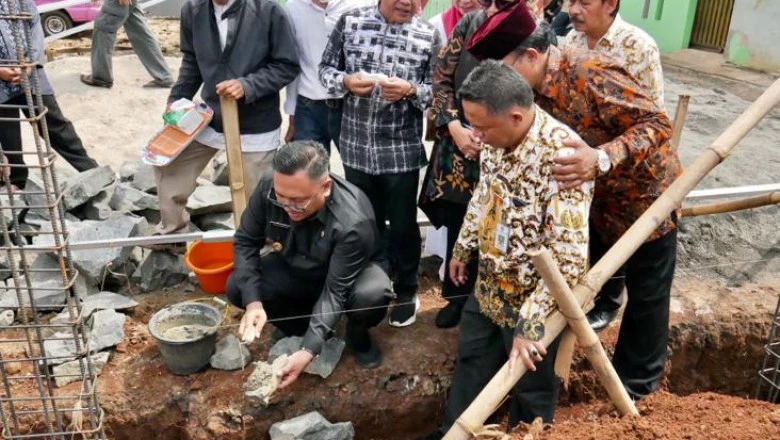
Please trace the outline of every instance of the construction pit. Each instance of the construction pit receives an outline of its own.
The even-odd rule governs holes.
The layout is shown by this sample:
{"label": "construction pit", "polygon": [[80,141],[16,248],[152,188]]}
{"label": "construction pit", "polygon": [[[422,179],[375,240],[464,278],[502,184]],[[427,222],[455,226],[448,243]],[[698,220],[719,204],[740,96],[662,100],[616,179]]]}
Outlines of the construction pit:
{"label": "construction pit", "polygon": [[[769,331],[780,291],[780,252],[777,229],[777,206],[742,212],[687,219],[681,223],[678,270],[673,290],[667,365],[662,390],[637,403],[641,417],[619,417],[583,353],[576,352],[569,388],[562,393],[553,426],[524,426],[511,436],[512,440],[551,439],[780,439],[780,405],[755,399]],[[373,332],[383,352],[383,365],[375,370],[363,370],[352,360],[348,348],[330,378],[304,375],[288,389],[276,393],[267,407],[244,397],[243,385],[254,367],[233,371],[209,369],[183,377],[170,374],[147,327],[153,314],[166,306],[206,296],[191,279],[150,293],[139,293],[138,280],[115,282],[109,287],[137,301],[137,306],[124,311],[123,335],[97,378],[97,391],[107,439],[266,439],[271,425],[316,410],[331,422],[352,422],[358,440],[412,440],[433,430],[440,421],[457,353],[457,330],[439,330],[434,325],[435,313],[444,303],[439,294],[436,260],[430,259],[421,272],[421,308],[416,325],[399,330],[383,324]],[[77,73],[88,69],[88,57],[72,57],[55,61],[46,67],[64,112],[73,120],[91,156],[117,170],[127,161],[137,157],[139,139],[147,139],[159,126],[159,114],[147,110],[165,103],[166,91],[139,90],[146,75],[135,57],[116,57],[116,86],[110,91],[88,89],[78,84]],[[689,93],[692,99],[680,153],[684,164],[688,164],[753,101],[761,87],[735,83],[667,68],[667,108],[674,109],[677,93]],[[780,117],[776,111],[766,118],[731,156],[703,182],[700,189],[777,183],[780,156],[775,146]],[[3,361],[25,358],[23,345],[2,341],[20,338],[22,331],[2,331],[0,346]],[[253,361],[267,360],[271,330],[267,327],[260,340],[249,346]],[[47,432],[40,419],[22,417],[20,431],[31,434]],[[218,337],[234,333],[241,314],[233,309],[224,320]],[[33,374],[31,363],[3,364],[9,377]],[[619,325],[615,323],[599,335],[609,354],[614,345]],[[137,124],[127,124],[116,112],[118,101],[137,114]],[[12,387],[14,397],[39,395],[30,383]],[[79,381],[55,388],[55,395],[79,393]],[[43,323],[55,317],[53,313],[40,313]],[[65,418],[63,424],[77,424],[75,418]],[[179,61],[171,57],[172,68]]]}

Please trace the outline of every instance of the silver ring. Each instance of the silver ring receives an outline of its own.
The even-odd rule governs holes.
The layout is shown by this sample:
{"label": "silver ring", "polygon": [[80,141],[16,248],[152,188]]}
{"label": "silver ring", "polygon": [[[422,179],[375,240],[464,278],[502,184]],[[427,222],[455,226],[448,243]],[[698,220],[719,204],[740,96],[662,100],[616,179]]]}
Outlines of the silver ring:
{"label": "silver ring", "polygon": [[539,352],[534,348],[533,347],[530,351],[532,357],[536,357],[539,356]]}

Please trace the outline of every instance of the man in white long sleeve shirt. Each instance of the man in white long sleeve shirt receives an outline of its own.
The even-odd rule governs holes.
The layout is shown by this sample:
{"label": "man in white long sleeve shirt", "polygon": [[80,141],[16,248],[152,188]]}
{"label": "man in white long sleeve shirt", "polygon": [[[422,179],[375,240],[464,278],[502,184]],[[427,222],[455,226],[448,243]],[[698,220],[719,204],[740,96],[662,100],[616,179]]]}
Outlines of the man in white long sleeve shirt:
{"label": "man in white long sleeve shirt", "polygon": [[319,81],[319,66],[329,36],[339,18],[346,12],[363,7],[376,5],[377,0],[289,0],[285,7],[294,35],[298,51],[301,71],[296,80],[287,86],[284,110],[289,116],[289,127],[284,141],[313,140],[319,142],[329,151],[332,140],[338,149],[341,124],[341,97],[329,97],[325,88]]}

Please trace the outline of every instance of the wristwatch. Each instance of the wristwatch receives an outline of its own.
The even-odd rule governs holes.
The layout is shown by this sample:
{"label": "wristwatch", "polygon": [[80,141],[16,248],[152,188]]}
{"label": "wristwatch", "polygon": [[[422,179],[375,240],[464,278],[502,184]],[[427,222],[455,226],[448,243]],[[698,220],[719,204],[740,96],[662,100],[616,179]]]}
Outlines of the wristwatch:
{"label": "wristwatch", "polygon": [[598,163],[597,161],[598,168],[598,172],[599,176],[603,176],[610,172],[611,167],[611,163],[609,157],[605,151],[597,148],[596,150],[598,155]]}
{"label": "wristwatch", "polygon": [[413,84],[412,85],[410,82],[411,86],[409,90],[404,97],[404,99],[412,99],[416,97],[417,95],[417,86]]}

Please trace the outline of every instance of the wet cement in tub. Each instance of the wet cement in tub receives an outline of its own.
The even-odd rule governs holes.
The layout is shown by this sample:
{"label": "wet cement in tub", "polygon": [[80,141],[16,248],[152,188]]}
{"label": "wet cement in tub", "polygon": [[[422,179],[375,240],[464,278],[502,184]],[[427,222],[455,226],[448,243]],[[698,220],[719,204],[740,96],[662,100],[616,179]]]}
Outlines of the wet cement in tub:
{"label": "wet cement in tub", "polygon": [[192,323],[193,319],[179,319],[177,320],[172,320],[165,323],[166,329],[162,331],[160,335],[163,339],[174,342],[185,342],[198,340],[209,334],[213,330],[213,326]]}

